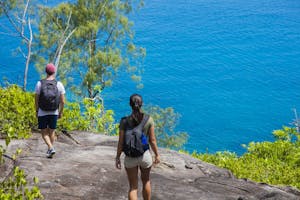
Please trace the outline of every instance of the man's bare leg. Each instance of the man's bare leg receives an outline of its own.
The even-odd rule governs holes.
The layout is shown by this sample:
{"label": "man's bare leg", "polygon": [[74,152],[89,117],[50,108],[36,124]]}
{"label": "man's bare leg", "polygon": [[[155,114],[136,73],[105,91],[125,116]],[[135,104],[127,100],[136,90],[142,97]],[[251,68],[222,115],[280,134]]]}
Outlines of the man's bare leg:
{"label": "man's bare leg", "polygon": [[50,136],[51,146],[53,147],[55,139],[55,129],[49,129],[48,127],[49,138]]}
{"label": "man's bare leg", "polygon": [[43,129],[41,129],[42,135],[43,140],[44,140],[48,147],[48,149],[51,149],[53,147],[52,144],[51,139],[49,133],[49,129],[47,128]]}

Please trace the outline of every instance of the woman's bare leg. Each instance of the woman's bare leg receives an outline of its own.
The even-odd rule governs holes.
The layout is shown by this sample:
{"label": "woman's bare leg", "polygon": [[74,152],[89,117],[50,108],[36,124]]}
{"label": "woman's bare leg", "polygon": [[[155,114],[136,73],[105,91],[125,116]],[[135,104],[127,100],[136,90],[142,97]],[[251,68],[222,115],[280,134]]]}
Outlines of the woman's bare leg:
{"label": "woman's bare leg", "polygon": [[129,184],[130,187],[128,193],[128,199],[131,200],[137,200],[138,186],[138,167],[134,167],[132,168],[125,168],[127,173]]}
{"label": "woman's bare leg", "polygon": [[141,168],[140,167],[141,171],[141,177],[143,185],[143,196],[144,200],[150,200],[151,198],[151,190],[150,177],[150,173],[151,167],[145,169]]}

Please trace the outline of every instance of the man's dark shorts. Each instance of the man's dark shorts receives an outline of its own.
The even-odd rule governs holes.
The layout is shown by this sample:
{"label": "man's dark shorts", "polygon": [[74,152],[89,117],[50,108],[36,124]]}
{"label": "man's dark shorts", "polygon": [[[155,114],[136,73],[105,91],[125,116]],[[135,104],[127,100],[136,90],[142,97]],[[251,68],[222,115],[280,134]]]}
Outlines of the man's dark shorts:
{"label": "man's dark shorts", "polygon": [[38,117],[38,128],[41,129],[49,128],[52,129],[56,129],[57,123],[58,115],[45,115],[47,116],[42,116]]}

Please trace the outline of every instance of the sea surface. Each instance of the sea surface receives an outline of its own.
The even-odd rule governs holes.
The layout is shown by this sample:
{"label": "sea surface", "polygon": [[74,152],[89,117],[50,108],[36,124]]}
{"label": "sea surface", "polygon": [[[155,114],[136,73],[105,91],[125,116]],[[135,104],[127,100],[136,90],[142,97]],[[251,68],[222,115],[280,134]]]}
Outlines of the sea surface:
{"label": "sea surface", "polygon": [[[135,12],[131,18],[134,22],[135,40],[138,45],[146,48],[147,54],[142,65],[144,72],[142,76],[143,89],[137,89],[127,74],[120,74],[114,82],[113,86],[104,90],[105,108],[115,110],[117,120],[121,117],[130,113],[129,104],[129,96],[133,93],[140,93],[144,98],[145,104],[159,105],[161,107],[172,107],[181,115],[176,131],[186,131],[189,135],[189,139],[184,148],[189,151],[210,152],[229,150],[242,154],[245,150],[240,144],[247,144],[251,141],[273,141],[272,131],[280,128],[284,125],[290,125],[295,118],[293,109],[297,109],[300,114],[300,0],[251,0],[247,1],[233,0],[145,0],[145,5],[139,12]],[[22,82],[23,70],[11,66],[19,66],[23,61],[20,56],[15,57],[12,48],[19,45],[12,38],[6,35],[0,35],[0,77],[5,76],[8,80]],[[30,71],[29,88],[33,90],[35,82],[40,78],[32,67]],[[6,28],[0,25],[0,30]]]}

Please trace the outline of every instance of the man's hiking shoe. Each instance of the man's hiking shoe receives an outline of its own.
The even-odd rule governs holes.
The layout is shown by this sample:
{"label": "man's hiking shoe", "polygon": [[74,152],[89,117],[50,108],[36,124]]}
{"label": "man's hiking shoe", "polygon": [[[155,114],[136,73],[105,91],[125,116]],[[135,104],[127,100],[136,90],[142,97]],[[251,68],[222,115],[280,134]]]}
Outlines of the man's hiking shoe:
{"label": "man's hiking shoe", "polygon": [[52,148],[48,150],[46,154],[47,156],[47,158],[52,158],[55,153],[55,149],[53,148]]}
{"label": "man's hiking shoe", "polygon": [[50,155],[50,150],[48,149],[46,153],[46,157],[49,157]]}

